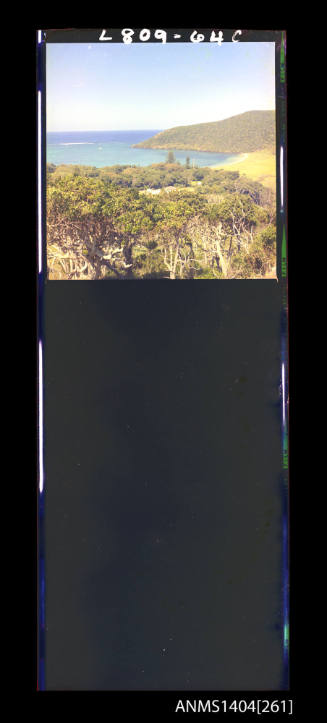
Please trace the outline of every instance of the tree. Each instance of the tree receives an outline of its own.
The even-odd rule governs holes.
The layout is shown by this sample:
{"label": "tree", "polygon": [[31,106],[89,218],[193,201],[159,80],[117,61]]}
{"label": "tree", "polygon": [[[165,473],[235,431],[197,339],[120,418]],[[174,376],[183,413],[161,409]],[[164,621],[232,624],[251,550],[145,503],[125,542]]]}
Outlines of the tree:
{"label": "tree", "polygon": [[229,263],[226,254],[226,245],[227,235],[221,222],[210,223],[207,218],[202,215],[191,219],[187,229],[190,237],[192,239],[198,266],[205,269],[210,269],[214,277],[219,278],[223,277],[228,278]]}
{"label": "tree", "polygon": [[187,156],[185,165],[187,169],[188,168],[189,170],[190,166],[190,158],[191,157]]}
{"label": "tree", "polygon": [[175,163],[176,161],[173,151],[169,151],[167,155],[166,163]]}
{"label": "tree", "polygon": [[160,234],[160,248],[165,268],[169,271],[169,279],[182,278],[188,278],[193,277],[196,270],[196,265],[192,240],[188,232],[188,225],[190,221],[195,215],[201,211],[205,203],[201,197],[181,191],[175,191],[173,200],[166,201],[162,208],[163,216],[158,225],[158,229]]}
{"label": "tree", "polygon": [[48,189],[47,219],[48,267],[51,274],[70,279],[85,278],[104,278],[108,271],[118,277],[132,276],[134,263],[133,250],[140,237],[150,232],[156,223],[156,208],[152,200],[140,195],[136,190],[118,187],[97,179],[71,176],[54,182]]}
{"label": "tree", "polygon": [[[190,171],[177,164],[162,164],[143,168],[131,168],[119,166],[102,169],[98,177],[90,177],[91,167],[64,166],[49,173],[47,181],[47,240],[48,270],[51,278],[79,279],[130,278],[249,278],[273,275],[275,260],[276,236],[273,198],[263,197],[263,188],[248,181],[240,183],[227,172],[202,169]],[[180,189],[179,185],[187,185],[196,172],[203,178],[200,188]],[[171,193],[160,192],[155,197],[145,191],[150,188],[162,187],[175,185]]]}

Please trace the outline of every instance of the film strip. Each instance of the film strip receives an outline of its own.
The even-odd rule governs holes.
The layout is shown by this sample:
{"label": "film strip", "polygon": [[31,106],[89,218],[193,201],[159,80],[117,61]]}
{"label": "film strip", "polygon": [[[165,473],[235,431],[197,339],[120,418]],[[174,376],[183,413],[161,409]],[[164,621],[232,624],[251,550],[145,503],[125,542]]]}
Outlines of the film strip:
{"label": "film strip", "polygon": [[[276,274],[261,283],[278,283],[281,295],[280,356],[281,360],[279,408],[281,412],[281,474],[283,507],[282,558],[283,581],[282,590],[284,667],[282,689],[287,688],[289,679],[289,508],[288,407],[288,298],[287,275],[287,170],[286,35],[284,30],[260,30],[205,28],[173,29],[169,28],[113,28],[85,29],[64,28],[39,30],[37,35],[38,69],[37,101],[38,159],[37,197],[38,217],[37,229],[38,233],[37,248],[38,288],[39,299],[38,344],[39,475],[38,482],[38,565],[39,597],[38,601],[39,619],[38,690],[46,690],[45,660],[46,628],[45,550],[44,518],[46,485],[44,462],[44,404],[43,400],[44,376],[43,342],[44,336],[43,311],[44,287],[50,282],[48,277],[47,214],[47,46],[66,44],[100,45],[104,48],[118,45],[122,47],[136,44],[149,45],[176,45],[204,47],[215,47],[218,54],[220,49],[232,44],[257,43],[274,44],[275,57],[276,169]],[[217,261],[219,273],[214,283],[219,283],[224,276],[224,253],[219,252]],[[119,275],[123,266],[113,266],[107,252],[108,268]],[[163,258],[168,270],[170,261],[168,253]],[[244,279],[236,279],[241,284]],[[158,195],[164,193],[160,188]],[[175,278],[170,270],[171,278]],[[117,243],[117,258],[119,252]]]}

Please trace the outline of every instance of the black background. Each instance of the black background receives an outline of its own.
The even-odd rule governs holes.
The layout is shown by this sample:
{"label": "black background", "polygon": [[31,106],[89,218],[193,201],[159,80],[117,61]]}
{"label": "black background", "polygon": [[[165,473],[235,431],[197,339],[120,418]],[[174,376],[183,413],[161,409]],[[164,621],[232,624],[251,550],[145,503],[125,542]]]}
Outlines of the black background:
{"label": "black background", "polygon": [[282,575],[281,522],[282,510],[280,394],[280,286],[273,280],[197,282],[48,282],[45,287],[44,370],[46,614],[46,688],[64,690],[188,689],[279,689],[285,684],[282,660]]}

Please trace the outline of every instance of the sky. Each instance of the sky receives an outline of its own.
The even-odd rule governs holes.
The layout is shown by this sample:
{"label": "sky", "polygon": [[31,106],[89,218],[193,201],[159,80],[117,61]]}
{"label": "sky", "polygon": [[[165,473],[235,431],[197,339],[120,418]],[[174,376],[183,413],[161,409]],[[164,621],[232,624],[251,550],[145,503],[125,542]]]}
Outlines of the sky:
{"label": "sky", "polygon": [[81,43],[61,44],[49,43],[46,48],[47,131],[168,129],[172,127],[220,120],[251,110],[269,110],[275,108],[275,43],[224,43],[220,46],[216,43],[148,43],[116,44],[110,45],[99,43],[93,44]]}

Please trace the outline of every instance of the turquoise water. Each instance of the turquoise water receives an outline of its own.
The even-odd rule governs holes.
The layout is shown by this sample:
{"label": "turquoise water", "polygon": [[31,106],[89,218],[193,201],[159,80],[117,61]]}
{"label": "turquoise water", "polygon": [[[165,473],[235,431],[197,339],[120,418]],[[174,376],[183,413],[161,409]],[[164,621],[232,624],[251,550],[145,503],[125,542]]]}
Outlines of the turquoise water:
{"label": "turquoise water", "polygon": [[[88,165],[100,168],[115,165],[128,165],[145,166],[155,163],[166,162],[168,150],[132,148],[133,144],[140,142],[156,134],[159,130],[138,130],[136,131],[99,131],[47,132],[47,162],[58,165],[63,164]],[[185,165],[186,157],[190,157],[190,163],[200,167],[230,163],[238,158],[240,154],[214,153],[175,149],[174,153],[176,160]]]}

